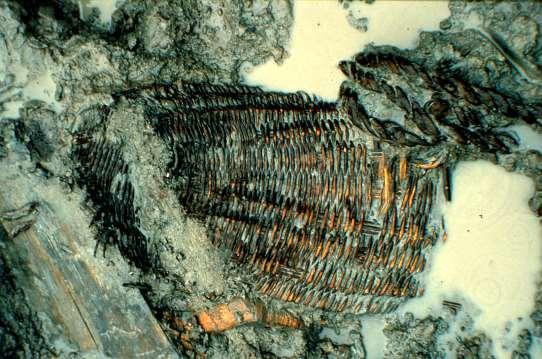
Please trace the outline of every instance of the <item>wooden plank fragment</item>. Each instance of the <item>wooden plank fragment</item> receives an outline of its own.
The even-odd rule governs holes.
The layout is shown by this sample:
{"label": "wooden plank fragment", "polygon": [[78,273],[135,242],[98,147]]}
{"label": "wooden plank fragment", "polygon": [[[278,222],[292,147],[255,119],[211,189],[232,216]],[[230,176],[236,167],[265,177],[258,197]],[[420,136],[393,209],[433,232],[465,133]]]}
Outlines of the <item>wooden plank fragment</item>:
{"label": "wooden plank fragment", "polygon": [[[11,170],[0,173],[0,213],[19,208],[33,201],[39,203],[38,212],[19,219],[1,218],[0,249],[15,277],[17,284],[23,291],[31,308],[43,319],[43,333],[49,343],[62,350],[118,358],[174,358],[178,356],[139,292],[122,286],[123,282],[129,281],[129,266],[125,263],[109,263],[106,258],[93,256],[95,241],[90,230],[88,217],[79,206],[80,195],[69,193],[54,178],[46,180],[34,175],[24,175]],[[12,238],[11,233],[17,232],[17,227],[30,218],[36,221],[30,227]]]}

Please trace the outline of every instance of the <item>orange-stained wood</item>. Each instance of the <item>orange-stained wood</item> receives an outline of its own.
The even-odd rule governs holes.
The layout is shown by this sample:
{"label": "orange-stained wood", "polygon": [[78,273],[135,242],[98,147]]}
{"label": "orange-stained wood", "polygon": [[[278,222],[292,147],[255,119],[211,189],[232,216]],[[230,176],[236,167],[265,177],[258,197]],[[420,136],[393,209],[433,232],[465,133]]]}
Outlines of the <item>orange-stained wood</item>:
{"label": "orange-stained wood", "polygon": [[[235,298],[226,304],[218,304],[210,309],[202,311],[196,314],[198,322],[204,331],[210,333],[216,333],[231,329],[244,324],[258,322],[268,325],[274,325],[295,328],[302,328],[304,325],[303,321],[292,314],[283,310],[278,312],[270,311],[259,301],[252,303],[242,298]],[[293,300],[294,296],[291,286],[282,293],[283,297],[288,300]]]}

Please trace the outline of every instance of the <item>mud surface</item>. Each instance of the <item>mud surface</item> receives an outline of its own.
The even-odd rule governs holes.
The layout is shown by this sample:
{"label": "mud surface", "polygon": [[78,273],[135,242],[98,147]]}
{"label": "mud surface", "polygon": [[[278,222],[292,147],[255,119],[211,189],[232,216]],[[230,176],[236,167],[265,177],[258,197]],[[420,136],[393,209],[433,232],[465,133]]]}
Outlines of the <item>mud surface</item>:
{"label": "mud surface", "polygon": [[[236,297],[255,298],[254,279],[231,262],[227,254],[214,248],[199,220],[187,217],[165,175],[172,155],[145,121],[144,106],[138,106],[122,97],[133,89],[155,84],[196,82],[239,84],[246,63],[257,65],[271,58],[282,61],[293,22],[291,2],[267,0],[241,2],[215,1],[123,1],[108,24],[101,21],[98,11],[90,9],[82,20],[78,1],[5,1],[0,2],[0,168],[7,165],[9,157],[22,156],[26,164],[19,169],[21,176],[37,176],[46,185],[51,180],[81,200],[79,206],[96,238],[88,239],[89,258],[98,242],[97,260],[120,264],[131,276],[126,291],[141,293],[180,357],[328,358],[362,358],[367,355],[361,334],[364,316],[293,307],[276,300],[266,304],[273,310],[289,310],[308,324],[302,330],[259,324],[246,325],[218,334],[205,334],[194,317],[197,312]],[[436,73],[460,76],[473,85],[493,89],[538,112],[542,79],[542,9],[535,2],[474,3],[452,2],[450,18],[442,22],[440,32],[422,33],[417,49],[369,48],[366,52],[389,51]],[[107,248],[111,243],[89,195],[87,186],[81,189],[75,152],[81,133],[93,133],[106,128],[106,140],[123,146],[123,158],[130,166],[129,178],[134,190],[134,203],[139,220],[138,229],[147,239],[153,263],[160,263],[159,272],[120,251]],[[389,314],[385,319],[386,357],[444,357],[451,354],[468,358],[491,357],[491,338],[472,330],[472,323],[463,317],[465,331],[450,344],[440,339],[458,319],[444,310],[426,318]],[[26,284],[14,282],[12,274],[21,264],[0,258],[0,280],[4,283],[0,295],[0,346],[16,357],[67,355],[61,340],[54,342],[19,289]],[[507,154],[481,150],[476,146],[453,146],[446,160],[483,158],[533,178],[536,192],[529,204],[534,213],[542,215],[542,154],[534,150],[514,150]],[[542,134],[541,116],[504,115],[492,108],[482,110],[481,127],[492,130],[514,125],[525,125]],[[542,285],[531,317],[535,325],[522,333],[513,350],[514,357],[529,358],[532,343],[542,338]],[[372,95],[360,100],[375,117],[389,113],[390,103],[385,95]],[[383,67],[374,72],[379,79],[395,82],[391,70]],[[412,96],[425,104],[427,94],[410,81]],[[70,355],[105,357],[104,353],[76,351]],[[430,158],[436,152],[428,151],[423,156]],[[370,25],[356,22],[360,29]],[[73,220],[67,212],[63,221]],[[1,246],[10,244],[4,237]]]}

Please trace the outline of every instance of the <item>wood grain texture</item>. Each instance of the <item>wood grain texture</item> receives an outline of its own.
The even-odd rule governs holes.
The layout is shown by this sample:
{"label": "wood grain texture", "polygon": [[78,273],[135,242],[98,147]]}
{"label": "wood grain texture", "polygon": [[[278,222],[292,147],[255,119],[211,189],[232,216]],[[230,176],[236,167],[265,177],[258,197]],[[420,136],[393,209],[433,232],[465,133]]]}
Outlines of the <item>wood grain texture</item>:
{"label": "wood grain texture", "polygon": [[46,187],[36,176],[4,175],[0,176],[4,185],[0,195],[0,213],[19,208],[32,201],[39,202],[39,210],[34,214],[35,224],[11,239],[9,234],[25,220],[25,216],[17,219],[9,218],[0,219],[3,233],[0,243],[2,253],[15,276],[17,284],[23,291],[30,307],[41,319],[46,318],[43,333],[49,343],[83,353],[93,353],[119,358],[173,358],[177,357],[161,328],[139,293],[123,287],[118,267],[104,265],[105,260],[100,260],[92,255],[95,242],[90,234],[86,218],[73,199],[62,193],[58,184]]}

